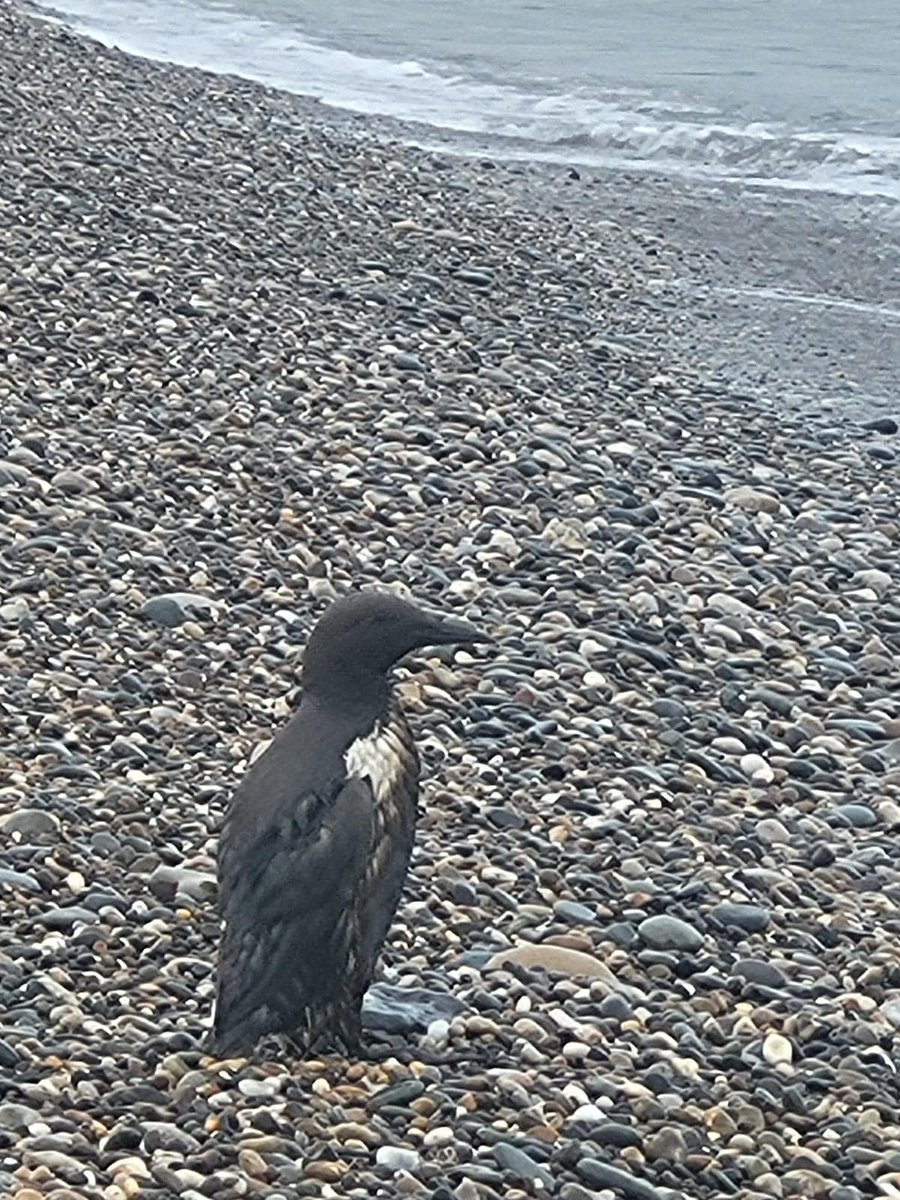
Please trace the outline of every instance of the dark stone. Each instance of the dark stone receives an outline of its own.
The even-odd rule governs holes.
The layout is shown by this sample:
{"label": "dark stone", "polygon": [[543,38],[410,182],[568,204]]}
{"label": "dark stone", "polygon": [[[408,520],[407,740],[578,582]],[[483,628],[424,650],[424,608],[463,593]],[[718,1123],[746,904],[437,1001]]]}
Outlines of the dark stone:
{"label": "dark stone", "polygon": [[748,982],[769,988],[782,989],[787,986],[787,980],[781,970],[764,961],[753,959],[744,959],[737,962],[733,967],[731,973],[733,977],[744,979]]}
{"label": "dark stone", "polygon": [[522,815],[504,807],[493,807],[485,810],[485,815],[488,821],[498,829],[521,829],[525,827],[526,821]]}
{"label": "dark stone", "polygon": [[710,915],[725,925],[732,925],[749,932],[762,932],[769,926],[771,919],[770,911],[760,905],[723,902],[712,909]]}
{"label": "dark stone", "polygon": [[530,1183],[536,1183],[548,1191],[552,1190],[555,1181],[550,1171],[536,1163],[527,1153],[506,1142],[499,1142],[493,1148],[494,1157],[499,1166],[504,1170],[512,1173],[520,1179]]}
{"label": "dark stone", "polygon": [[466,1008],[465,1004],[452,993],[416,988],[399,987],[383,982],[376,982],[369,989],[364,999],[362,1017],[363,1028],[372,1031],[408,1034],[414,1032],[425,1032],[433,1021],[440,1019],[451,1020]]}
{"label": "dark stone", "polygon": [[607,1188],[620,1191],[628,1200],[664,1200],[664,1194],[647,1181],[635,1177],[630,1171],[626,1171],[596,1159],[584,1158],[577,1163],[576,1171],[585,1182],[596,1188]]}
{"label": "dark stone", "polygon": [[866,422],[862,426],[865,430],[885,435],[893,435],[900,431],[900,426],[895,419],[888,417],[878,417]]}

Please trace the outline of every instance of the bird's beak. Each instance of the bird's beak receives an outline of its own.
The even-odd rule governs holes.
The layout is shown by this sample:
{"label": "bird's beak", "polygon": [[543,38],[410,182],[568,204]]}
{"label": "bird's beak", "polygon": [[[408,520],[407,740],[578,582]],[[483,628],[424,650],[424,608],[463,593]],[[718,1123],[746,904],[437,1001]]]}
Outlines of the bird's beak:
{"label": "bird's beak", "polygon": [[429,626],[427,641],[423,640],[423,645],[452,645],[469,646],[495,641],[492,637],[465,621],[449,618],[436,618]]}

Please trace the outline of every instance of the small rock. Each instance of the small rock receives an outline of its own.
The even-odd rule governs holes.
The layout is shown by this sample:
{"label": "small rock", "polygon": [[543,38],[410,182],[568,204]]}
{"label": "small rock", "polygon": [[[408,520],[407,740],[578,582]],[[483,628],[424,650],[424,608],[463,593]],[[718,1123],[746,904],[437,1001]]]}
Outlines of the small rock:
{"label": "small rock", "polygon": [[637,998],[639,994],[636,990],[617,978],[605,964],[592,955],[566,947],[539,943],[521,943],[511,949],[502,951],[492,957],[487,964],[488,969],[500,968],[511,962],[531,968],[539,968],[570,977],[583,977],[598,981],[610,991]]}
{"label": "small rock", "polygon": [[776,818],[765,818],[756,825],[756,832],[761,841],[767,844],[788,844],[791,840],[790,834],[782,822]]}
{"label": "small rock", "polygon": [[43,925],[50,929],[70,929],[77,924],[94,924],[100,919],[97,913],[81,906],[74,905],[68,907],[52,908],[33,917],[31,922]]}
{"label": "small rock", "polygon": [[690,952],[698,950],[703,942],[703,937],[695,928],[683,920],[664,914],[647,917],[638,926],[639,935],[646,945],[654,949],[665,950],[670,949]]}
{"label": "small rock", "polygon": [[741,508],[745,511],[754,514],[763,512],[773,514],[778,513],[781,506],[778,498],[748,485],[741,485],[727,489],[724,493],[725,500],[729,503]]}
{"label": "small rock", "polygon": [[855,803],[848,803],[834,807],[828,815],[830,821],[836,819],[835,823],[850,825],[854,828],[865,828],[878,824],[878,814],[866,805]]}
{"label": "small rock", "polygon": [[36,1110],[24,1104],[12,1102],[0,1105],[0,1127],[11,1130],[24,1129],[41,1120],[41,1114]]}
{"label": "small rock", "polygon": [[664,1194],[652,1184],[635,1176],[630,1172],[593,1158],[582,1158],[576,1165],[576,1171],[583,1180],[591,1186],[597,1188],[607,1188],[620,1191],[627,1200],[664,1200]]}
{"label": "small rock", "polygon": [[536,1163],[527,1153],[508,1143],[499,1142],[494,1145],[493,1150],[495,1160],[502,1169],[510,1172],[522,1180],[549,1191],[553,1188],[554,1178],[550,1171]]}
{"label": "small rock", "polygon": [[760,905],[723,902],[713,908],[710,915],[714,917],[723,924],[736,926],[748,932],[762,932],[768,927],[771,921],[771,914],[768,909]]}
{"label": "small rock", "polygon": [[147,886],[154,895],[166,902],[171,902],[177,894],[182,894],[196,900],[206,900],[215,896],[217,892],[217,880],[214,874],[185,867],[171,866],[163,864],[155,868],[149,878]]}
{"label": "small rock", "polygon": [[421,1158],[417,1151],[408,1148],[389,1146],[380,1146],[376,1152],[375,1158],[378,1165],[383,1166],[391,1170],[398,1171],[403,1170],[411,1172],[416,1170],[421,1162]]}
{"label": "small rock", "polygon": [[761,986],[780,989],[786,987],[787,981],[783,973],[778,968],[764,961],[753,959],[746,959],[736,962],[732,969],[732,975],[736,977]]}
{"label": "small rock", "polygon": [[434,1022],[441,1020],[450,1021],[466,1009],[465,1003],[451,992],[421,988],[403,987],[378,981],[369,988],[363,1002],[362,1022],[365,1029],[397,1034],[426,1033]]}
{"label": "small rock", "polygon": [[770,1032],[764,1039],[762,1047],[762,1053],[765,1060],[770,1066],[789,1066],[793,1059],[793,1048],[788,1038],[777,1032]]}
{"label": "small rock", "polygon": [[58,834],[60,827],[60,820],[53,814],[41,809],[22,808],[15,811],[0,819],[0,830],[7,834],[18,833],[28,838],[42,837]]}
{"label": "small rock", "polygon": [[768,785],[774,781],[774,769],[758,754],[749,753],[742,756],[740,760],[740,767],[745,776],[753,783],[759,785]]}
{"label": "small rock", "polygon": [[144,616],[158,624],[168,628],[175,628],[192,619],[198,611],[206,615],[218,616],[219,607],[207,597],[192,592],[171,592],[147,599],[141,610]]}
{"label": "small rock", "polygon": [[665,1127],[645,1138],[644,1149],[647,1159],[651,1161],[662,1160],[675,1163],[681,1163],[687,1158],[688,1150],[684,1137],[680,1130],[674,1127]]}

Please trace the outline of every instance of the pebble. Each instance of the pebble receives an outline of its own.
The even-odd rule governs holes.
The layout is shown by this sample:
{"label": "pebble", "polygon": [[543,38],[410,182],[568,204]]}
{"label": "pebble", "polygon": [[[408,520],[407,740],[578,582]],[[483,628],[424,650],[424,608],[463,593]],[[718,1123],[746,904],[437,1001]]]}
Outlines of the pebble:
{"label": "pebble", "polygon": [[554,1187],[554,1176],[550,1171],[536,1163],[527,1153],[509,1143],[499,1142],[493,1146],[494,1158],[500,1167],[522,1181],[551,1192]]}
{"label": "pebble", "polygon": [[394,1146],[381,1146],[376,1151],[375,1160],[377,1164],[393,1171],[402,1171],[412,1172],[419,1168],[421,1160],[420,1156],[416,1151]]}
{"label": "pebble", "polygon": [[666,1194],[647,1181],[637,1177],[630,1172],[601,1161],[587,1157],[579,1161],[576,1168],[583,1181],[595,1188],[608,1188],[616,1190],[629,1200],[667,1200]]}
{"label": "pebble", "polygon": [[42,838],[53,837],[59,833],[61,824],[59,818],[53,813],[41,809],[22,808],[0,817],[0,831],[6,834],[19,834],[29,838]]}
{"label": "pebble", "polygon": [[771,923],[772,917],[771,910],[761,905],[734,903],[725,903],[717,904],[711,911],[711,915],[724,924],[738,927],[750,933],[761,932],[765,931]]}
{"label": "pebble", "polygon": [[834,806],[829,816],[833,821],[848,825],[854,828],[866,828],[878,824],[878,814],[866,805],[853,803]]}
{"label": "pebble", "polygon": [[694,927],[679,918],[662,914],[646,918],[638,926],[639,937],[649,946],[655,949],[664,950],[670,949],[691,952],[699,949],[703,943],[703,937]]}
{"label": "pebble", "polygon": [[772,1066],[790,1066],[793,1059],[793,1051],[790,1041],[781,1034],[773,1031],[765,1036],[762,1048],[763,1058]]}
{"label": "pebble", "polygon": [[758,785],[767,785],[773,782],[775,776],[772,767],[758,754],[749,753],[742,756],[740,760],[740,766],[742,771],[751,782]]}

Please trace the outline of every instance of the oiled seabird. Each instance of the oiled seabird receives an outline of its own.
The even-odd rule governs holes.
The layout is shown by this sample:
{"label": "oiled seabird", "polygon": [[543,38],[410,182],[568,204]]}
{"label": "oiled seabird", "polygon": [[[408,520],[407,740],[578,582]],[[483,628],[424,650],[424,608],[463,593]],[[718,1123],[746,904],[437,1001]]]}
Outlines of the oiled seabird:
{"label": "oiled seabird", "polygon": [[363,591],[334,602],[314,629],[304,657],[301,700],[297,712],[248,771],[232,799],[221,834],[218,863],[220,911],[225,926],[220,947],[212,1049],[221,1056],[247,1051],[266,1034],[286,1034],[300,1051],[338,1049],[354,1053],[360,1046],[362,1001],[399,901],[412,850],[418,798],[419,762],[412,735],[388,677],[392,667],[412,649],[449,644],[469,645],[491,640],[466,622],[430,615],[393,595]]}

